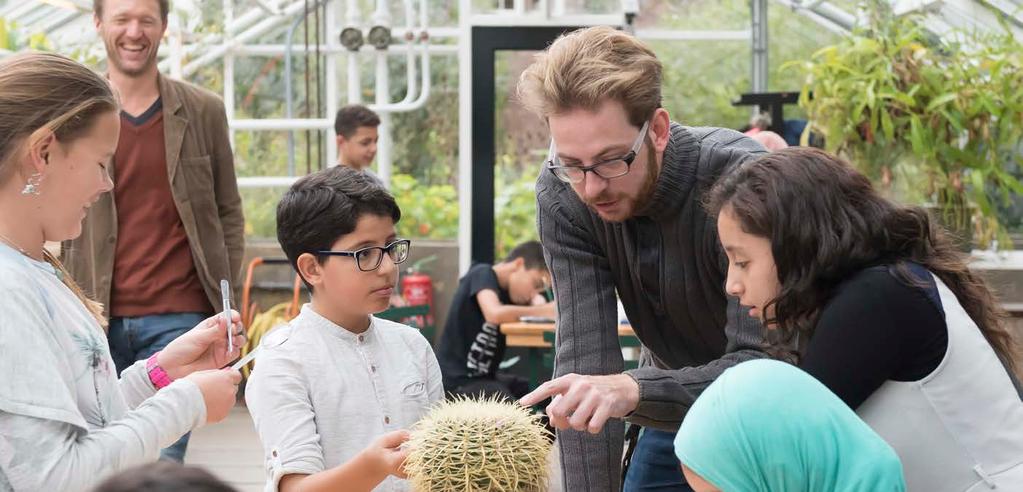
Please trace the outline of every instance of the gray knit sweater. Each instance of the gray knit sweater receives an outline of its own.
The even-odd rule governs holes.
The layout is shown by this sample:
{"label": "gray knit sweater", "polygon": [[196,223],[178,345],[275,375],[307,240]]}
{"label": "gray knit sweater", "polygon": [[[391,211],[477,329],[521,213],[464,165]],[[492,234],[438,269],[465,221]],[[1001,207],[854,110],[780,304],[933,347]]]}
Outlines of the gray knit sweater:
{"label": "gray knit sweater", "polygon": [[[625,372],[638,381],[641,401],[627,421],[675,432],[691,404],[710,383],[729,366],[761,356],[762,327],[724,293],[727,261],[719,244],[715,221],[706,214],[700,202],[719,175],[764,150],[757,143],[732,130],[713,128],[692,128],[674,124],[652,200],[632,218],[621,223],[605,223],[581,201],[570,187],[545,170],[538,178],[536,188],[539,232],[553,279],[558,311],[555,375],[621,373],[623,361],[616,331],[616,288],[628,317],[645,349],[640,368]],[[619,491],[624,422],[612,419],[598,436],[574,431],[558,432],[565,489],[572,492]]]}

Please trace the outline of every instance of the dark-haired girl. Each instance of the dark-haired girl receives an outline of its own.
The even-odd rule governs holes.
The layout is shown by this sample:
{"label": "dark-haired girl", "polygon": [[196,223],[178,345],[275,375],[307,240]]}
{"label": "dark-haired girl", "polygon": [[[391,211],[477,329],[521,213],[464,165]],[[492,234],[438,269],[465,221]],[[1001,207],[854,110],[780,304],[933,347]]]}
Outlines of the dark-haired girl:
{"label": "dark-haired girl", "polygon": [[1001,322],[1003,315],[983,281],[968,269],[963,257],[922,209],[897,205],[876,193],[868,179],[841,160],[819,150],[794,147],[749,162],[717,184],[709,195],[708,209],[717,215],[720,240],[729,260],[726,290],[764,322],[772,351],[796,363],[831,389],[894,448],[903,462],[908,490],[937,491],[1016,490],[1023,486],[1023,403],[1018,383],[1013,374],[1013,345]]}

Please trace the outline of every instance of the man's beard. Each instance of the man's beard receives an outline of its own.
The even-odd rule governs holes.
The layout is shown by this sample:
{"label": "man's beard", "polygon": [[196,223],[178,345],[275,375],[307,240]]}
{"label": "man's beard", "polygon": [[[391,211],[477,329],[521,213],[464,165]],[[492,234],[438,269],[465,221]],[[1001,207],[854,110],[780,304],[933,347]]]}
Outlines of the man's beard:
{"label": "man's beard", "polygon": [[[612,218],[601,216],[605,221],[618,222],[628,220],[644,209],[650,202],[654,193],[659,175],[660,168],[656,160],[656,156],[651,143],[649,138],[644,146],[647,150],[647,173],[638,194],[632,198],[632,208],[628,211],[627,215],[617,218]],[[594,199],[585,202],[588,208],[595,213],[600,214],[595,204],[615,200],[625,201],[629,196],[621,196],[617,197],[601,195]]]}
{"label": "man's beard", "polygon": [[640,192],[635,201],[633,210],[631,210],[630,217],[635,216],[638,212],[643,211],[650,202],[653,197],[660,171],[660,167],[657,162],[655,153],[651,142],[648,137],[644,145],[647,151],[648,171]]}

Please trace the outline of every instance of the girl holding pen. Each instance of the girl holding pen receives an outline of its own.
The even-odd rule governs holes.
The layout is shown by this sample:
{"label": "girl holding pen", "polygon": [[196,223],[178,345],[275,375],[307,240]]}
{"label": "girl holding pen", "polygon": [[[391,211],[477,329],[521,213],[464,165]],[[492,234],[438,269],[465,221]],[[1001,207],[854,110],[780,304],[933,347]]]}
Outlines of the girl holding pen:
{"label": "girl holding pen", "polygon": [[33,53],[12,56],[0,61],[0,308],[0,381],[0,490],[85,490],[112,472],[137,463],[155,460],[160,450],[194,428],[223,419],[234,403],[241,374],[232,369],[220,369],[236,358],[244,341],[237,313],[231,313],[232,350],[228,349],[228,323],[219,315],[206,320],[147,360],[137,362],[117,376],[107,345],[101,308],[81,291],[54,256],[44,250],[44,241],[63,241],[80,236],[86,209],[113,186],[107,168],[117,145],[119,130],[118,103],[106,79],[68,58],[53,54]]}

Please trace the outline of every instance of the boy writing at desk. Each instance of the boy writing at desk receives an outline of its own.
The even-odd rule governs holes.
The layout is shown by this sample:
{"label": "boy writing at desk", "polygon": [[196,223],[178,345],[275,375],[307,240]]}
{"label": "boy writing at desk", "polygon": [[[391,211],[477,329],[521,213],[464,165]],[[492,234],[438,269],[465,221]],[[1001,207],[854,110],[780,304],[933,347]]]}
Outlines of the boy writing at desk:
{"label": "boy writing at desk", "polygon": [[500,332],[500,324],[519,321],[521,317],[530,316],[553,318],[555,311],[554,302],[548,302],[541,295],[550,283],[550,277],[539,241],[530,241],[519,245],[511,251],[505,261],[492,265],[481,263],[474,265],[460,280],[454,296],[440,344],[439,355],[445,391],[453,394],[499,396],[516,399],[529,392],[528,382],[524,378],[497,372],[506,348],[506,336]]}

